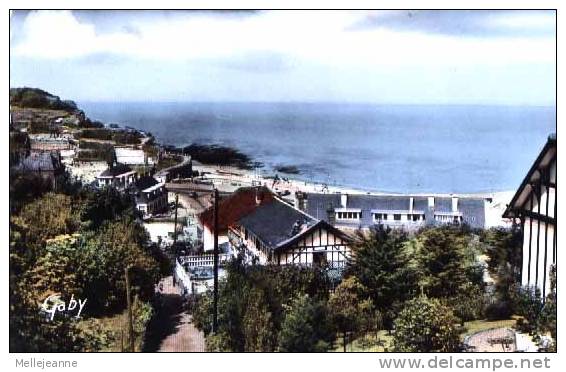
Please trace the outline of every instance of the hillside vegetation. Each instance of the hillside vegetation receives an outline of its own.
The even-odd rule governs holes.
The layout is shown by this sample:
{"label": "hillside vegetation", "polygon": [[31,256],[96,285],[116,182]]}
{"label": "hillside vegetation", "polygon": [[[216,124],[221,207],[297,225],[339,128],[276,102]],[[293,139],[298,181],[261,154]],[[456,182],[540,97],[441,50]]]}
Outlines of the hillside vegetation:
{"label": "hillside vegetation", "polygon": [[77,110],[77,106],[75,102],[68,100],[61,100],[59,97],[37,88],[32,88],[25,87],[21,88],[10,88],[10,105],[29,108],[36,108],[67,111],[68,112],[72,112]]}

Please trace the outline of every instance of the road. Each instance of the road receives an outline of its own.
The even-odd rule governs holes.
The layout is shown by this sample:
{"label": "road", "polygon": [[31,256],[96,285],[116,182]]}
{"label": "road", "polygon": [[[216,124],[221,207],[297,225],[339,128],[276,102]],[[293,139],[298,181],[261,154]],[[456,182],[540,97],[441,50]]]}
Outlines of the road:
{"label": "road", "polygon": [[147,334],[147,340],[144,349],[147,352],[205,352],[205,342],[204,335],[192,324],[190,315],[183,310],[182,299],[178,291],[179,287],[173,287],[172,276],[162,279],[163,288],[161,296],[162,298],[162,304],[154,321],[149,326]]}

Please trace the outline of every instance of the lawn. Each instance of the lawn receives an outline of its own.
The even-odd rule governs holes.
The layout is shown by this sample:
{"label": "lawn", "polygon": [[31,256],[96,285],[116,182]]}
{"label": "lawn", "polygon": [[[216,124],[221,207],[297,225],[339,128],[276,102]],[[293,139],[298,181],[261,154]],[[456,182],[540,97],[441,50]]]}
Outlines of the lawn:
{"label": "lawn", "polygon": [[[346,348],[347,352],[385,352],[387,348],[390,352],[392,349],[392,336],[388,335],[388,332],[384,330],[377,332],[377,336],[375,333],[371,333],[356,339],[352,342],[347,343]],[[333,351],[334,352],[343,352],[343,345],[342,338],[338,336],[337,342]]]}
{"label": "lawn", "polygon": [[517,322],[518,316],[513,316],[511,319],[490,321],[488,320],[477,320],[465,322],[465,331],[461,335],[461,339],[464,339],[465,337],[478,332],[498,328],[513,328]]}

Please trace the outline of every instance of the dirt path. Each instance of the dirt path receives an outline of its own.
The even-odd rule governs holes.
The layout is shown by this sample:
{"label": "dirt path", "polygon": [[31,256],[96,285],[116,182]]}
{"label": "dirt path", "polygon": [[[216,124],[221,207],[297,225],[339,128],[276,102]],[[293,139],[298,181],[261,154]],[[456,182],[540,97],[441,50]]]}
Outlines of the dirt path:
{"label": "dirt path", "polygon": [[179,287],[173,287],[172,277],[170,276],[160,281],[163,285],[162,298],[162,305],[158,312],[156,319],[149,326],[147,337],[147,341],[143,351],[150,352],[204,352],[205,348],[204,337],[203,333],[196,329],[191,322],[190,315],[182,308],[182,299],[179,293]]}

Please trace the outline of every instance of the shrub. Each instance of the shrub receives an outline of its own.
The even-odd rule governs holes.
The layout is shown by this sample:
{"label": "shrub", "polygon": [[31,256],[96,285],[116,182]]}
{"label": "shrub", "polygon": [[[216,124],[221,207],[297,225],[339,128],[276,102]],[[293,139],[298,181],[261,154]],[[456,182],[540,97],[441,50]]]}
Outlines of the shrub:
{"label": "shrub", "polygon": [[279,351],[288,352],[320,352],[328,350],[334,337],[331,330],[326,306],[323,302],[314,300],[307,295],[300,295],[293,299],[290,306],[288,306],[278,339],[279,345]]}
{"label": "shrub", "polygon": [[487,305],[485,311],[485,315],[488,320],[498,320],[509,319],[513,313],[512,303],[504,300],[499,300]]}
{"label": "shrub", "polygon": [[457,329],[458,318],[454,316],[452,309],[441,304],[439,300],[435,299],[430,299],[423,295],[408,302],[395,321],[394,346],[396,352],[453,352],[458,351],[460,344],[458,328]]}

